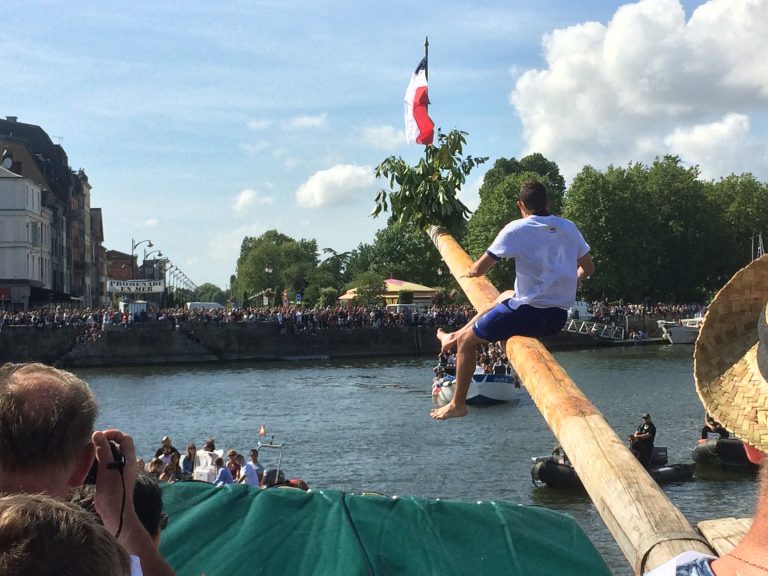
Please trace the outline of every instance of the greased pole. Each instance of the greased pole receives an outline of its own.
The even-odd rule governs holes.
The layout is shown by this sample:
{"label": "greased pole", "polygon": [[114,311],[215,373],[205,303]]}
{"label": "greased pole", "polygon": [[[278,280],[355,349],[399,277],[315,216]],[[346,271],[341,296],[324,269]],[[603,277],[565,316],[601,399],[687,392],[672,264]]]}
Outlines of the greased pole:
{"label": "greased pole", "polygon": [[[693,550],[705,553],[713,553],[705,539],[699,535],[645,470],[603,417],[541,343],[535,339],[515,336],[506,341],[506,353],[526,389],[571,461],[598,512],[638,576],[683,552]],[[472,260],[450,234],[440,227],[429,227],[428,233],[451,272],[475,308],[483,309],[499,295],[498,290],[484,277],[466,278]]]}

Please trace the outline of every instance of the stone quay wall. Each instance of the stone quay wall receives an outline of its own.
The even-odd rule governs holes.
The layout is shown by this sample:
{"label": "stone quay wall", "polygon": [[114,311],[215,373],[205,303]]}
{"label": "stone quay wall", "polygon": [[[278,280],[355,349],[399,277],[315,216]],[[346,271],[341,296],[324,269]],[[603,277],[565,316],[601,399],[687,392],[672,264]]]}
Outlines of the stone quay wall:
{"label": "stone quay wall", "polygon": [[[27,326],[5,326],[0,332],[0,363],[37,361],[52,365],[75,367],[207,363],[242,361],[266,361],[300,359],[387,356],[436,356],[440,350],[433,326],[370,328],[336,328],[314,333],[307,331],[290,334],[279,334],[273,324],[265,322],[218,323],[190,322],[175,326],[170,322],[150,321],[133,323],[129,326],[107,326],[96,340],[77,341],[84,331],[82,327],[66,326],[52,329]],[[588,335],[563,332],[543,340],[549,350],[588,348],[607,344],[595,340]],[[649,328],[656,328],[654,320],[645,322]]]}

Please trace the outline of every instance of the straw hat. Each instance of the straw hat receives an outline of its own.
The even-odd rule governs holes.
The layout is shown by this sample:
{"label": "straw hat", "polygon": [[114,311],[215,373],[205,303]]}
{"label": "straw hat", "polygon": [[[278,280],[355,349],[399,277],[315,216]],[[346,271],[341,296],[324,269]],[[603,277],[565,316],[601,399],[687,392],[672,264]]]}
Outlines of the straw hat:
{"label": "straw hat", "polygon": [[768,451],[768,253],[737,272],[715,297],[709,307],[695,345],[694,360],[694,373],[697,391],[707,411],[728,430],[763,453]]}

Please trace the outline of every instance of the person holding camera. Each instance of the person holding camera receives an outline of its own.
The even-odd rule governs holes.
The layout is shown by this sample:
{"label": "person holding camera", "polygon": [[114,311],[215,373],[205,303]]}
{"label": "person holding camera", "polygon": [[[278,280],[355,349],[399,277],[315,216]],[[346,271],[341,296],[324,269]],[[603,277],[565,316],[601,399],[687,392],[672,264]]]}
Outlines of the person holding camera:
{"label": "person holding camera", "polygon": [[95,506],[104,526],[131,556],[133,574],[149,576],[165,576],[175,574],[159,553],[150,536],[141,523],[131,503],[137,474],[135,446],[132,437],[117,429],[93,431],[98,408],[92,392],[86,383],[71,373],[41,364],[9,364],[0,367],[0,494],[26,494],[43,493],[63,501],[72,490],[82,485],[95,462]]}

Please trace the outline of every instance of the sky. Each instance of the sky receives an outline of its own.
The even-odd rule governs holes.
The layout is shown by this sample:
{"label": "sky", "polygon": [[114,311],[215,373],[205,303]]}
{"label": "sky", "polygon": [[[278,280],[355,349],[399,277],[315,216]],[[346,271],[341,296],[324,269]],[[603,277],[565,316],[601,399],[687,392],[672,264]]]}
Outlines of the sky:
{"label": "sky", "polygon": [[[489,157],[489,162],[473,172],[459,196],[475,209],[483,174],[497,160],[539,152],[558,164],[567,182],[587,164],[601,170],[675,153],[687,165],[698,165],[705,180],[749,172],[768,182],[768,0],[645,0],[624,3],[607,0],[517,0],[389,2],[297,0],[207,2],[170,0],[121,3],[86,0],[76,2],[4,0],[0,31],[0,114],[41,126],[66,151],[72,170],[84,169],[92,186],[92,207],[102,207],[106,249],[129,252],[133,243],[148,240],[198,285],[208,281],[226,289],[244,238],[275,229],[295,239],[316,239],[319,250],[348,251],[372,240],[387,218],[371,219],[376,191],[387,184],[374,178],[373,168],[391,154],[416,164],[424,147],[405,143],[402,99],[412,72],[423,56],[425,36],[429,38],[430,116],[442,132],[458,129],[469,132],[466,154]],[[146,241],[135,250],[141,263]]]}

